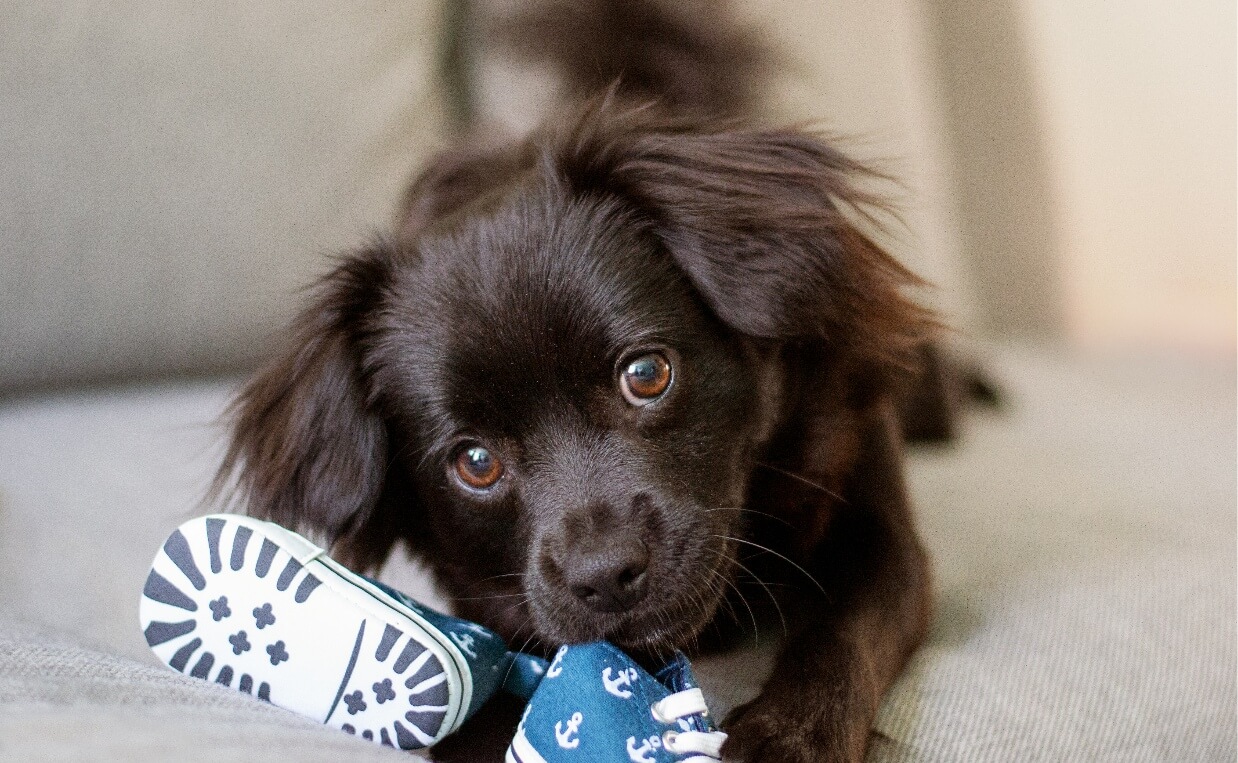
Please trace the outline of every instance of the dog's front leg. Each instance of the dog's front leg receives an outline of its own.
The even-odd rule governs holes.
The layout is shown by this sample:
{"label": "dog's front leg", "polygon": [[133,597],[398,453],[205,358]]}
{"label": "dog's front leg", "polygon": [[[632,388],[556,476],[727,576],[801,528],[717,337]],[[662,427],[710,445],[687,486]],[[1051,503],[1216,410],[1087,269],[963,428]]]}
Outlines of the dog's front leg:
{"label": "dog's front leg", "polygon": [[890,415],[875,415],[862,437],[860,453],[824,542],[813,553],[806,568],[825,590],[802,591],[785,604],[790,630],[772,675],[757,698],[733,711],[722,728],[731,735],[723,751],[728,758],[755,763],[787,763],[861,760],[866,750],[870,727],[883,695],[925,633],[931,611],[928,561],[916,537],[901,476],[901,453]]}

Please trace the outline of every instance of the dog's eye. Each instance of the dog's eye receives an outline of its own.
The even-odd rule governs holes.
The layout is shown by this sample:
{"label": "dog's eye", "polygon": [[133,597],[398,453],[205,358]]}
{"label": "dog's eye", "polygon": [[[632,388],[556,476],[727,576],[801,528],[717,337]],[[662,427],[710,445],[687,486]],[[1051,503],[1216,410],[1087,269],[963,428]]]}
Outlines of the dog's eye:
{"label": "dog's eye", "polygon": [[620,386],[622,394],[629,403],[638,406],[646,405],[666,392],[672,380],[672,369],[668,360],[661,353],[650,353],[632,359],[624,366],[620,376]]}
{"label": "dog's eye", "polygon": [[455,458],[455,470],[460,480],[468,487],[479,490],[487,489],[493,486],[503,474],[503,466],[501,461],[486,448],[479,445],[472,445],[462,449]]}

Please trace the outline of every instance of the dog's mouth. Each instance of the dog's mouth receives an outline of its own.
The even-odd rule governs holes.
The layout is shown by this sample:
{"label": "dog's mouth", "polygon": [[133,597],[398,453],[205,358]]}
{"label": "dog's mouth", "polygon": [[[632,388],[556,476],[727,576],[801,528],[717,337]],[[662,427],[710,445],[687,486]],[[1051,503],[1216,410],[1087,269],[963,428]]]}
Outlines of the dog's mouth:
{"label": "dog's mouth", "polygon": [[681,611],[659,617],[628,621],[602,637],[629,652],[658,652],[670,649],[682,649],[692,644],[700,633],[714,617],[721,599],[698,608],[697,617],[685,617]]}

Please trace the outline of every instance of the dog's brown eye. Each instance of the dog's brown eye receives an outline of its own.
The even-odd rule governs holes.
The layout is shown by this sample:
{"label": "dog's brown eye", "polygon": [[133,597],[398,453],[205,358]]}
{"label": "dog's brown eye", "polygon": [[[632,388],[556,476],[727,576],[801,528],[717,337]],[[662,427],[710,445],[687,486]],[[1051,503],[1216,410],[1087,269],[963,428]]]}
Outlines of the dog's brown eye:
{"label": "dog's brown eye", "polygon": [[472,445],[461,450],[455,460],[455,469],[458,476],[465,485],[474,489],[483,490],[492,487],[503,474],[502,462],[487,449],[479,445]]}
{"label": "dog's brown eye", "polygon": [[633,405],[640,406],[647,404],[662,395],[669,388],[672,378],[672,369],[668,360],[660,353],[650,353],[638,357],[628,362],[624,367],[620,376],[621,391],[627,401]]}

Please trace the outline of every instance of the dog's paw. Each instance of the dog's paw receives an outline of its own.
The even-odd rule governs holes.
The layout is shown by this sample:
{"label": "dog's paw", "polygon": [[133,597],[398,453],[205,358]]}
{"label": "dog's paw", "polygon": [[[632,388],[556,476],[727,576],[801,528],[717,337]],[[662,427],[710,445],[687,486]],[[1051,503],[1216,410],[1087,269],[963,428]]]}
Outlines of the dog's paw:
{"label": "dog's paw", "polygon": [[729,714],[722,728],[729,735],[723,749],[724,760],[748,763],[811,763],[860,761],[864,751],[849,743],[845,732],[840,734],[825,712],[811,708],[807,702],[791,706],[759,698],[754,701],[736,708]]}

